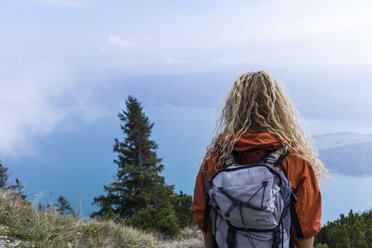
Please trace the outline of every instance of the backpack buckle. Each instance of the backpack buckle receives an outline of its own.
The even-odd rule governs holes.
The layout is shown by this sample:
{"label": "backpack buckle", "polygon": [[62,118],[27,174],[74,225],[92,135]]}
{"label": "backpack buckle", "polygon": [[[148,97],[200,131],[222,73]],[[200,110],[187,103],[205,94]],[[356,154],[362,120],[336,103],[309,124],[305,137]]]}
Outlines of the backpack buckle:
{"label": "backpack buckle", "polygon": [[268,163],[272,164],[275,163],[276,159],[277,161],[277,157],[273,155],[271,155],[267,157],[265,162]]}
{"label": "backpack buckle", "polygon": [[225,163],[227,167],[234,165],[235,163],[232,157],[230,156],[225,159]]}

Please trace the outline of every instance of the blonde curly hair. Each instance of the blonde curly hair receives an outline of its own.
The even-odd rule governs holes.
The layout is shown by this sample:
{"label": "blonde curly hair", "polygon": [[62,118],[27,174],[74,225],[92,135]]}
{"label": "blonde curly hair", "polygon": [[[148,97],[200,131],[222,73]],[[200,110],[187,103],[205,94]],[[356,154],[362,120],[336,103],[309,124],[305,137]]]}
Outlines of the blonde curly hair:
{"label": "blonde curly hair", "polygon": [[311,138],[309,134],[301,124],[300,116],[282,88],[274,78],[265,71],[249,72],[240,75],[227,95],[226,102],[217,121],[212,140],[207,149],[206,159],[210,158],[210,151],[215,151],[217,142],[220,148],[219,155],[216,161],[216,170],[221,170],[224,166],[224,160],[232,151],[235,143],[246,131],[257,132],[267,132],[276,135],[287,152],[290,150],[298,156],[308,162],[313,168],[318,180],[324,176],[328,176],[328,172],[319,158]]}

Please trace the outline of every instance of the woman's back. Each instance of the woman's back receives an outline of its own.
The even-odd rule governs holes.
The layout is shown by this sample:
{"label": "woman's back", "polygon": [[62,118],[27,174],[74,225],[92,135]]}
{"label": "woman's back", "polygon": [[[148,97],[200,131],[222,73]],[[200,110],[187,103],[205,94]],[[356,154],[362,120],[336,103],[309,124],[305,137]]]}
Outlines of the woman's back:
{"label": "woman's back", "polygon": [[[196,180],[193,205],[195,221],[201,229],[204,221],[204,212],[206,201],[206,189],[204,184],[216,171],[224,168],[224,159],[233,151],[239,152],[245,163],[253,163],[258,161],[266,152],[274,150],[282,146],[292,151],[278,167],[292,184],[292,189],[298,199],[296,207],[305,238],[311,238],[320,231],[321,205],[321,197],[317,181],[316,173],[320,176],[322,172],[326,171],[314,152],[310,142],[306,138],[304,129],[301,127],[299,119],[294,108],[286,96],[274,80],[265,72],[243,74],[235,83],[229,94],[217,126],[217,131],[209,147]],[[222,149],[217,154],[216,145]]]}

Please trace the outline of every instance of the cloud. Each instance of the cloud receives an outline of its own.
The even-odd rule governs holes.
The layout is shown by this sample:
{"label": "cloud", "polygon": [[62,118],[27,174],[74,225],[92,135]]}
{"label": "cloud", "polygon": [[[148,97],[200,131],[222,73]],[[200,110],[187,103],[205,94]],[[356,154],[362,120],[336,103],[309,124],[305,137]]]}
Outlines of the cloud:
{"label": "cloud", "polygon": [[[185,17],[180,15],[179,20],[168,26],[164,24],[163,36],[158,38],[163,47],[159,48],[165,52],[170,51],[172,58],[192,57],[199,61],[213,60],[213,57],[228,58],[224,63],[216,63],[215,66],[234,66],[239,63],[247,65],[256,64],[273,65],[300,66],[304,67],[321,65],[325,66],[350,65],[372,65],[372,52],[370,44],[372,40],[372,33],[367,31],[372,24],[372,18],[368,10],[372,7],[371,3],[367,1],[361,1],[356,4],[344,1],[334,2],[314,1],[310,2],[300,1],[284,1],[279,2],[275,1],[261,1],[257,3],[233,4],[224,8],[214,6],[209,10],[195,13],[185,21]],[[189,67],[204,68],[211,64],[195,65],[190,63]],[[261,59],[242,59],[243,57],[256,58]]]}
{"label": "cloud", "polygon": [[[326,17],[316,18],[308,20],[301,20],[284,24],[274,24],[257,27],[252,31],[256,42],[268,41],[273,42],[281,42],[291,44],[299,42],[320,41],[326,41],[327,43],[338,40],[343,43],[351,38],[355,41],[359,40],[362,38],[371,38],[372,34],[369,32],[365,32],[372,23],[372,17],[367,13],[360,12],[356,14],[339,15]],[[252,33],[246,33],[244,38],[248,38],[247,35],[252,36]]]}
{"label": "cloud", "polygon": [[39,59],[35,61],[21,63],[19,60],[15,63],[10,63],[0,70],[0,138],[0,157],[9,157],[20,158],[24,156],[33,156],[38,155],[39,143],[41,139],[55,132],[64,132],[71,128],[75,125],[74,121],[83,122],[88,122],[93,121],[100,117],[102,110],[101,106],[96,106],[92,99],[91,92],[87,85],[82,84],[83,80],[78,76],[74,68],[60,61]]}
{"label": "cloud", "polygon": [[20,71],[13,71],[2,72],[1,75],[7,75],[0,78],[1,91],[0,92],[0,115],[2,120],[0,126],[0,155],[20,156],[33,154],[35,151],[34,143],[30,141],[46,135],[55,130],[56,126],[63,120],[68,113],[65,109],[57,108],[53,103],[53,98],[59,96],[61,92],[57,91],[64,91],[63,87],[57,85],[56,79],[49,78],[45,75],[56,75],[59,81],[66,82],[66,73],[57,73],[50,64],[37,65],[33,64],[32,69],[30,65],[24,68],[18,68]]}
{"label": "cloud", "polygon": [[138,39],[125,40],[120,38],[119,36],[115,35],[110,35],[107,40],[110,45],[114,47],[121,48],[123,48],[133,50],[137,48],[139,41]]}
{"label": "cloud", "polygon": [[173,64],[177,65],[184,64],[189,64],[193,62],[193,60],[189,58],[178,58],[170,57],[168,58],[167,58],[165,62],[167,63],[165,64]]}

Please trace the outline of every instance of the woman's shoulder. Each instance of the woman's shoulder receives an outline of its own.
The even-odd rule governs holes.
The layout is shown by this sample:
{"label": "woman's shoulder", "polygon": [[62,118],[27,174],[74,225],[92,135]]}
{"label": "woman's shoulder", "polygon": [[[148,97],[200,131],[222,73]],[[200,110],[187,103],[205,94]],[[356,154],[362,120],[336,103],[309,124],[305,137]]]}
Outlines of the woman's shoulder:
{"label": "woman's shoulder", "polygon": [[201,163],[200,170],[202,172],[206,174],[207,176],[207,177],[215,173],[216,169],[215,170],[216,165],[217,153],[216,149],[212,148],[211,148],[209,149],[208,149]]}
{"label": "woman's shoulder", "polygon": [[297,152],[292,150],[288,155],[287,155],[285,160],[290,163],[297,164],[299,164],[303,166],[307,166],[308,164],[308,162],[300,156],[299,156]]}
{"label": "woman's shoulder", "polygon": [[282,169],[286,176],[292,183],[295,187],[305,178],[314,178],[314,172],[312,167],[309,163],[309,162],[299,156],[296,152],[292,151],[291,151],[283,161],[281,165]]}

